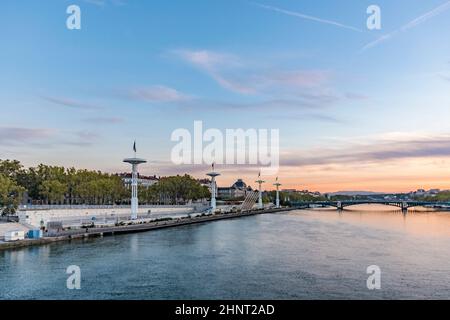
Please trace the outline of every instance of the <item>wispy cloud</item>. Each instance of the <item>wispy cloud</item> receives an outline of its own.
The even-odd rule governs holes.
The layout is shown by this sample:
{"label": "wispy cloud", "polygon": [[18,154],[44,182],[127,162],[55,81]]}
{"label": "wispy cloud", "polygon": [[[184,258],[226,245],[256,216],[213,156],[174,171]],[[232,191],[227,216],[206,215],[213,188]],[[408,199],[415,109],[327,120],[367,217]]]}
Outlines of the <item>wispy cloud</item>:
{"label": "wispy cloud", "polygon": [[272,6],[254,2],[251,2],[259,7],[287,15],[296,17],[301,19],[313,21],[324,24],[332,25],[333,26],[350,30],[358,32],[363,32],[362,30],[354,27],[350,26],[334,21],[321,18],[309,15],[308,15],[298,12],[288,10]]}
{"label": "wispy cloud", "polygon": [[65,145],[77,147],[89,147],[94,145],[98,143],[98,140],[102,137],[99,133],[91,131],[85,130],[81,130],[73,132],[66,132],[64,138],[54,142],[54,146],[61,146]]}
{"label": "wispy cloud", "polygon": [[275,95],[286,94],[290,95],[294,94],[303,96],[307,94],[312,95],[317,93],[317,91],[324,91],[322,87],[329,81],[332,76],[332,72],[325,70],[301,70],[297,69],[291,70],[270,69],[256,66],[254,62],[248,62],[234,55],[206,50],[179,50],[174,52],[182,59],[188,63],[198,68],[207,74],[223,88],[233,92],[248,95],[266,94]]}
{"label": "wispy cloud", "polygon": [[13,145],[19,143],[24,143],[33,142],[49,138],[53,136],[54,130],[49,129],[45,128],[35,128],[13,127],[0,127],[0,145]]}
{"label": "wispy cloud", "polygon": [[285,86],[300,87],[307,88],[316,87],[321,85],[327,82],[331,77],[331,72],[322,70],[295,70],[291,71],[279,71],[266,74],[260,79],[263,84],[270,85],[277,84]]}
{"label": "wispy cloud", "polygon": [[240,59],[234,55],[223,53],[206,50],[175,50],[174,53],[195,65],[196,65],[204,69],[214,69],[220,66],[236,66],[241,64]]}
{"label": "wispy cloud", "polygon": [[137,88],[130,90],[129,95],[131,98],[147,102],[175,102],[186,101],[191,99],[191,97],[178,91],[179,90],[165,86],[158,85],[154,86]]}
{"label": "wispy cloud", "polygon": [[450,9],[450,0],[422,15],[412,20],[400,28],[382,36],[375,40],[365,45],[361,50],[361,52],[374,47],[384,42],[389,40],[398,35],[420,25],[421,24],[442,13]]}
{"label": "wispy cloud", "polygon": [[[377,185],[377,178],[382,182],[381,189],[392,188],[400,181],[406,181],[405,185],[408,189],[412,183],[422,184],[431,180],[430,173],[427,169],[441,176],[443,181],[448,174],[437,169],[441,163],[450,161],[450,134],[434,135],[389,133],[382,135],[374,136],[370,142],[366,142],[367,137],[353,138],[344,146],[326,148],[286,149],[282,150],[280,161],[282,173],[286,174],[284,179],[287,186],[290,179],[294,186],[299,184],[297,179],[302,179],[302,185],[317,185],[321,188],[347,188],[348,184],[352,188],[366,184],[370,188]],[[220,170],[223,174],[219,182],[220,186],[229,183],[224,181],[239,177],[249,180],[256,175],[260,167],[255,165],[220,165]],[[159,162],[153,166],[158,168],[158,174],[165,175],[183,174],[188,172],[202,178],[209,165],[185,165],[175,166],[168,160]],[[417,165],[422,166],[422,170],[416,171]],[[386,178],[389,182],[386,188]],[[430,166],[424,169],[424,165]]]}
{"label": "wispy cloud", "polygon": [[346,94],[345,92],[345,97],[350,100],[365,100],[369,99],[369,97],[365,95],[357,93],[351,92],[347,92]]}
{"label": "wispy cloud", "polygon": [[[318,149],[306,151],[302,151],[298,150],[282,157],[281,164],[287,166],[309,166],[320,165],[343,164],[351,164],[380,163],[386,161],[419,158],[450,157],[450,135],[435,135],[437,136],[413,137],[408,138],[404,137],[387,136],[372,142],[347,146],[339,149]],[[303,154],[314,154],[314,156],[300,156]]]}
{"label": "wispy cloud", "polygon": [[9,127],[0,127],[0,146],[21,147],[26,146],[31,152],[36,149],[60,147],[65,145],[70,146],[75,146],[80,147],[93,145],[100,137],[99,133],[84,130],[74,131],[62,131],[54,129],[46,128]]}
{"label": "wispy cloud", "polygon": [[115,124],[124,122],[124,119],[119,117],[92,117],[90,118],[86,118],[82,120],[85,122],[95,124]]}
{"label": "wispy cloud", "polygon": [[193,100],[179,105],[179,107],[186,111],[194,111],[215,112],[213,113],[221,112],[238,111],[247,112],[263,111],[276,113],[283,112],[290,112],[302,110],[309,110],[314,111],[323,110],[338,101],[340,97],[325,95],[319,95],[315,96],[301,98],[297,97],[294,99],[268,99],[252,102],[219,101],[203,99]]}
{"label": "wispy cloud", "polygon": [[[334,77],[334,73],[329,70],[304,70],[296,68],[286,69],[261,65],[254,61],[231,54],[206,50],[183,50],[171,51],[184,61],[206,73],[221,87],[234,93],[250,95],[253,101],[220,101],[203,98],[195,98],[177,106],[185,111],[226,112],[232,110],[251,111],[256,110],[277,113],[281,111],[291,113],[306,110],[317,112],[344,100],[362,100],[368,97],[354,93],[340,93],[336,90],[330,84]],[[339,123],[333,119],[317,116],[309,115],[311,120],[334,122]]]}
{"label": "wispy cloud", "polygon": [[303,114],[282,114],[272,115],[271,114],[270,119],[275,120],[288,121],[303,122],[307,122],[314,121],[327,123],[334,124],[341,124],[345,122],[341,120],[336,117],[333,116],[328,114],[310,113],[305,113]]}
{"label": "wispy cloud", "polygon": [[46,100],[55,104],[64,106],[76,109],[93,110],[98,110],[103,108],[101,107],[93,104],[87,103],[72,99],[63,97],[58,97],[42,96],[42,98]]}
{"label": "wispy cloud", "polygon": [[87,140],[91,141],[99,138],[100,136],[98,133],[84,130],[79,131],[75,132],[75,135],[79,138],[83,140]]}
{"label": "wispy cloud", "polygon": [[254,89],[246,85],[235,79],[223,75],[223,68],[235,68],[241,66],[240,60],[235,56],[228,54],[221,53],[205,50],[178,50],[173,52],[184,60],[205,72],[220,85],[225,88],[232,91],[244,94],[254,93]]}

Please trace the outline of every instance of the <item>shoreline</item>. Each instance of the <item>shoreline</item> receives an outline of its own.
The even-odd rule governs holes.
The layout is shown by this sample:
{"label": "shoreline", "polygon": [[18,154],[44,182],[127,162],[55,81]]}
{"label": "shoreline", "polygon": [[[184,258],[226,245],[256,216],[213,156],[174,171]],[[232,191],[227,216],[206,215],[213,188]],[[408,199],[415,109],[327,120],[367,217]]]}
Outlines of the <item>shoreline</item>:
{"label": "shoreline", "polygon": [[100,237],[118,234],[134,233],[181,226],[229,219],[233,219],[263,214],[287,212],[290,211],[297,210],[297,208],[281,208],[279,209],[256,210],[242,213],[219,214],[208,216],[203,216],[186,219],[171,220],[163,222],[155,222],[112,227],[96,228],[90,228],[87,233],[85,230],[75,230],[66,232],[64,235],[52,237],[46,237],[38,239],[28,239],[11,242],[0,242],[0,251],[27,247],[55,243],[55,242],[70,241],[76,239],[81,239],[93,237]]}

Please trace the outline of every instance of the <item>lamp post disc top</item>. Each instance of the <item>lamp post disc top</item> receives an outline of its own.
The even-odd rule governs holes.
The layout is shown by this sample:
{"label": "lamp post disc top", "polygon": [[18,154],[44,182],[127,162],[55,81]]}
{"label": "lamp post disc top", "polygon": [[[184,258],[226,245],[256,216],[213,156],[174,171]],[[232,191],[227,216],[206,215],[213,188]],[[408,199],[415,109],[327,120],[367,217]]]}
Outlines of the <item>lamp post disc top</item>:
{"label": "lamp post disc top", "polygon": [[211,172],[206,174],[211,177],[215,177],[220,176],[220,174],[216,172]]}
{"label": "lamp post disc top", "polygon": [[124,162],[132,164],[137,164],[146,163],[147,161],[147,160],[139,158],[127,158],[122,161]]}

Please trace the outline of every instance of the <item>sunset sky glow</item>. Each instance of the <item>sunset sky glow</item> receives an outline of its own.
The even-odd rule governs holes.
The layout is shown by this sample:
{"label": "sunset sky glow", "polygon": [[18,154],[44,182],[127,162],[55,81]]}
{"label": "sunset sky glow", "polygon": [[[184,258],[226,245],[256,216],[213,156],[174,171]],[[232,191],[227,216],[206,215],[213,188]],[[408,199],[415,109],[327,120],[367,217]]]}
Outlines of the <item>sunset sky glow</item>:
{"label": "sunset sky glow", "polygon": [[[6,0],[0,4],[0,36],[2,43],[0,54],[0,159],[18,159],[27,167],[42,163],[122,173],[130,169],[121,159],[132,155],[133,140],[137,139],[138,155],[150,161],[141,167],[141,173],[149,175],[190,174],[200,178],[207,172],[208,165],[176,166],[171,161],[171,133],[178,128],[192,130],[194,121],[201,120],[207,128],[280,129],[280,181],[283,187],[331,192],[344,190],[404,192],[422,188],[450,188],[450,0],[383,0],[309,1],[181,0],[159,1],[111,0],[46,1]],[[216,167],[222,174],[217,183],[226,187],[240,177],[253,186],[258,174],[258,167],[226,165]],[[370,31],[366,28],[367,7],[376,2],[382,13],[382,29]],[[76,3],[82,10],[82,30],[68,30],[66,7]],[[275,176],[265,176],[265,189],[271,189]]]}

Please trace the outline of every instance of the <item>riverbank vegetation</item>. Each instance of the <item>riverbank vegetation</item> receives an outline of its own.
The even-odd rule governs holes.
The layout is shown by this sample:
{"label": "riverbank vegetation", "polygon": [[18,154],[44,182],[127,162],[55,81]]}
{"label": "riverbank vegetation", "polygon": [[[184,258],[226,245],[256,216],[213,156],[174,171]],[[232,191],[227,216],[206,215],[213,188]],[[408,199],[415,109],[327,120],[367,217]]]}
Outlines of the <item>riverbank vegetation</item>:
{"label": "riverbank vegetation", "polygon": [[429,202],[450,202],[450,191],[443,191],[438,193],[435,195],[421,196],[417,196],[416,195],[415,200]]}
{"label": "riverbank vegetation", "polygon": [[[41,164],[35,167],[26,168],[17,160],[0,160],[0,213],[5,214],[13,213],[21,202],[49,205],[53,204],[86,205],[101,205],[128,204],[130,200],[130,191],[119,175],[90,170],[60,167]],[[139,186],[140,203],[145,204],[180,204],[195,200],[209,198],[209,190],[189,175],[160,178],[159,182],[149,187]]]}
{"label": "riverbank vegetation", "polygon": [[200,185],[199,181],[188,175],[182,176],[173,176],[160,178],[159,182],[147,188],[140,188],[139,192],[139,196],[144,202],[151,203],[178,204],[185,203],[192,200],[206,199],[210,197],[210,192],[208,187]]}
{"label": "riverbank vegetation", "polygon": [[[308,194],[295,193],[289,192],[284,192],[280,191],[279,193],[280,205],[285,206],[289,206],[291,203],[296,202],[307,202],[320,201],[324,201],[329,200],[325,197],[316,195]],[[263,202],[267,203],[270,202],[274,203],[276,198],[276,191],[268,191],[263,198]]]}

